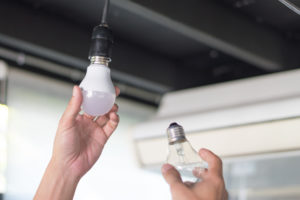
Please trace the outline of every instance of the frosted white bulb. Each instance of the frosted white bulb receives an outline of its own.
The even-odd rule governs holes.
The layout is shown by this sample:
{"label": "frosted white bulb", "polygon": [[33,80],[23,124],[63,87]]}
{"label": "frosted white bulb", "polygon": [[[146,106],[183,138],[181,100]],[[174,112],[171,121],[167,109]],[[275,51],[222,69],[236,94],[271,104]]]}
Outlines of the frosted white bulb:
{"label": "frosted white bulb", "polygon": [[115,102],[116,95],[115,93],[115,89],[112,82],[110,74],[110,69],[106,66],[102,64],[92,64],[88,66],[86,75],[80,85],[80,87],[82,90],[83,99],[82,108],[85,113],[92,116],[100,116],[108,113],[113,106]]}

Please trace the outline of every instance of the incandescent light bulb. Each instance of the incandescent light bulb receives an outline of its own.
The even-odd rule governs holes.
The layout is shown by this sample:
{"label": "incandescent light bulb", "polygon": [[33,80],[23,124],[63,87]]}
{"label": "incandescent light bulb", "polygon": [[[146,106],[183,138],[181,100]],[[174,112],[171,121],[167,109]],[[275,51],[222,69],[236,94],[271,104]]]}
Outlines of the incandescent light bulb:
{"label": "incandescent light bulb", "polygon": [[171,123],[167,130],[168,141],[169,143],[169,153],[167,157],[167,163],[171,164],[172,165],[178,170],[182,177],[182,178],[186,178],[186,180],[195,181],[198,179],[194,178],[193,171],[196,170],[203,170],[207,167],[207,163],[201,159],[199,155],[197,153],[193,148],[187,139],[186,140],[185,133],[183,127],[179,125],[176,123]]}

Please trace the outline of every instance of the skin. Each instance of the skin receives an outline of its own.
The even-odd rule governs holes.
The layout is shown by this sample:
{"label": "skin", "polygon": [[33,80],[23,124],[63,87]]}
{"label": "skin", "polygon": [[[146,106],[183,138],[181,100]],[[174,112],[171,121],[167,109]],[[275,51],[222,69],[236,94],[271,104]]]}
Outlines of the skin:
{"label": "skin", "polygon": [[200,157],[204,159],[208,163],[209,167],[208,169],[201,171],[194,170],[193,172],[194,176],[202,179],[202,181],[195,183],[187,182],[183,182],[181,178],[179,173],[172,165],[166,164],[162,166],[162,173],[167,183],[169,184],[173,200],[228,200],[228,194],[226,190],[222,173],[222,162],[220,158],[210,151],[206,149],[201,149],[199,152]]}
{"label": "skin", "polygon": [[[55,139],[52,157],[45,172],[41,182],[34,198],[34,200],[72,200],[79,181],[84,174],[93,166],[100,156],[107,141],[117,127],[119,122],[119,117],[117,113],[119,107],[115,104],[109,113],[94,120],[91,116],[79,114],[82,101],[82,96],[80,88],[78,86],[74,86],[73,91],[73,95],[59,123]],[[119,95],[120,91],[117,87],[116,90],[116,94]]]}
{"label": "skin", "polygon": [[[105,145],[108,140],[117,127],[119,122],[119,116],[117,115],[118,107],[116,104],[109,113],[96,119],[87,115],[79,115],[81,109],[82,97],[81,91],[78,86],[74,86],[73,91],[73,95],[59,123],[55,139],[52,156],[33,200],[69,200],[73,199],[76,188],[80,180],[84,175],[96,162],[100,156]],[[202,149],[199,153],[202,158],[209,163],[209,169],[204,171],[194,171],[194,175],[202,179],[202,182],[194,183],[183,183],[178,172],[173,166],[166,164],[162,167],[162,173],[165,179],[170,186],[173,200],[227,200],[228,196],[226,191],[222,174],[222,162],[217,156],[208,150]],[[120,90],[116,87],[116,94],[119,95]]]}

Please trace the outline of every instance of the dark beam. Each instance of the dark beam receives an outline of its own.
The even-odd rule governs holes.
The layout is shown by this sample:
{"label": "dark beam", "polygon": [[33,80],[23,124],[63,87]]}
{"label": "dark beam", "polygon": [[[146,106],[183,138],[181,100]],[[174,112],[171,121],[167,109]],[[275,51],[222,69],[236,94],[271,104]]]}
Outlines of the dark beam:
{"label": "dark beam", "polygon": [[275,71],[280,70],[300,64],[298,57],[298,53],[294,51],[294,47],[282,38],[281,35],[268,28],[258,24],[220,5],[215,1],[209,0],[161,0],[157,1],[149,0],[134,0],[130,1],[116,0],[111,0],[114,4],[132,11],[145,18],[150,19],[173,30],[190,37],[199,42],[254,65],[269,71]]}
{"label": "dark beam", "polygon": [[[5,0],[0,2],[0,44],[5,46],[53,61],[85,71],[88,62],[87,57],[92,27],[85,27],[67,20],[63,18],[41,10],[35,9],[25,4],[9,0]],[[163,93],[172,89],[176,82],[175,78],[177,73],[174,62],[160,55],[124,41],[117,38],[115,44],[113,51],[112,74],[113,78],[117,81],[144,89],[159,93]]]}
{"label": "dark beam", "polygon": [[7,68],[5,64],[6,63],[0,62],[0,104],[7,104]]}

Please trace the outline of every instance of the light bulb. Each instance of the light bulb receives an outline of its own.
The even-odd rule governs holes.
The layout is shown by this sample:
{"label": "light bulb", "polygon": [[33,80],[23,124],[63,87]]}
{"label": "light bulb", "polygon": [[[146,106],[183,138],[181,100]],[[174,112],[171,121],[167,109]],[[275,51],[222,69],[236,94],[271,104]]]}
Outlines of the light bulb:
{"label": "light bulb", "polygon": [[112,82],[110,74],[110,70],[108,66],[108,60],[103,57],[93,57],[91,60],[91,65],[88,66],[86,74],[80,85],[82,92],[83,97],[82,110],[87,114],[93,116],[100,116],[108,113],[113,106],[116,98],[115,89]]}
{"label": "light bulb", "polygon": [[82,90],[83,97],[82,110],[87,114],[93,116],[100,116],[105,114],[109,112],[113,106],[116,98],[115,89],[112,82],[108,65],[111,60],[112,49],[113,41],[113,35],[107,23],[107,16],[109,9],[109,5],[110,1],[106,0],[104,5],[102,19],[101,24],[94,27],[92,34],[91,40],[92,40],[89,53],[89,58],[91,62],[91,66],[88,66],[86,75],[80,85],[80,87]]}
{"label": "light bulb", "polygon": [[172,165],[178,170],[182,177],[184,181],[195,181],[200,180],[195,177],[194,178],[193,171],[196,170],[203,170],[207,167],[207,163],[201,159],[201,158],[193,148],[187,139],[186,140],[185,133],[183,127],[177,124],[178,123],[173,123],[168,127],[167,131],[169,146],[169,153],[167,157],[167,163],[171,164]]}

